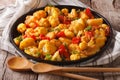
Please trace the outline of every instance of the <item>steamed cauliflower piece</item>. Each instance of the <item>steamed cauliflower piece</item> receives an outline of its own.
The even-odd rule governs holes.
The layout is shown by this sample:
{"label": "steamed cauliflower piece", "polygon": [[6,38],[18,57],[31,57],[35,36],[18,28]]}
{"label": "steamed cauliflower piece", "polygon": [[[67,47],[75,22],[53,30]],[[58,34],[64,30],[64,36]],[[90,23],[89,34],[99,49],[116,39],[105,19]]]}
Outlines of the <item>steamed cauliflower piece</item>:
{"label": "steamed cauliflower piece", "polygon": [[51,60],[54,61],[62,61],[62,58],[60,56],[59,51],[56,51],[52,57]]}
{"label": "steamed cauliflower piece", "polygon": [[17,30],[22,33],[25,32],[26,28],[27,29],[25,24],[24,23],[20,23],[17,27]]}
{"label": "steamed cauliflower piece", "polygon": [[19,48],[22,50],[30,46],[35,46],[36,44],[34,39],[32,38],[27,38],[23,39],[20,43]]}

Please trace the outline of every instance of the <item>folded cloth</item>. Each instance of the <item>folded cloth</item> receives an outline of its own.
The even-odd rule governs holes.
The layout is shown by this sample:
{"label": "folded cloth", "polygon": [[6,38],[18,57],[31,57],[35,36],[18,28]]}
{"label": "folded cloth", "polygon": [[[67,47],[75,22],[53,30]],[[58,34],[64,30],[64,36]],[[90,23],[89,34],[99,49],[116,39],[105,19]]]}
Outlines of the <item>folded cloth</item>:
{"label": "folded cloth", "polygon": [[[10,42],[9,39],[9,33],[10,29],[15,21],[21,16],[29,11],[34,9],[37,8],[42,7],[48,4],[55,5],[72,5],[84,7],[89,7],[87,6],[78,0],[70,0],[72,1],[66,0],[16,0],[16,4],[12,6],[9,6],[5,8],[0,8],[0,17],[1,15],[0,24],[0,31],[4,30],[3,31],[2,36],[0,38],[0,46],[1,44],[0,48],[9,52],[12,54],[17,55],[24,56],[18,52],[17,51]],[[101,56],[97,59],[93,61],[88,61],[86,64],[86,62],[78,65],[80,65],[80,66],[84,65],[83,66],[89,65],[91,66],[96,65],[100,65],[107,64],[113,62],[119,55],[120,57],[120,32],[118,32],[114,30],[114,34],[113,37],[112,42],[106,51],[104,52],[102,56]]]}

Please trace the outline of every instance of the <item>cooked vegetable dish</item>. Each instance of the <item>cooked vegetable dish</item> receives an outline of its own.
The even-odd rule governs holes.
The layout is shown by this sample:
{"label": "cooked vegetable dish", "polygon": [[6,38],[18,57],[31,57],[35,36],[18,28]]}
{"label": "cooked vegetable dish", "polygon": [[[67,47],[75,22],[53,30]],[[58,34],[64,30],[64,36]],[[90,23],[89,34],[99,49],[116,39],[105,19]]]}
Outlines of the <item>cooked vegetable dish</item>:
{"label": "cooked vegetable dish", "polygon": [[85,10],[76,9],[72,9],[69,11],[70,10],[66,8],[60,9],[56,7],[52,6],[47,6],[43,9],[45,10],[39,10],[35,12],[31,15],[27,15],[25,21],[17,26],[17,30],[20,34],[20,35],[14,38],[14,41],[17,46],[27,54],[32,56],[35,57],[39,58],[43,60],[58,61],[66,61],[79,60],[90,56],[95,54],[104,46],[107,39],[107,36],[109,36],[110,29],[108,25],[104,23],[102,18],[97,18],[94,16],[89,8],[83,9]]}

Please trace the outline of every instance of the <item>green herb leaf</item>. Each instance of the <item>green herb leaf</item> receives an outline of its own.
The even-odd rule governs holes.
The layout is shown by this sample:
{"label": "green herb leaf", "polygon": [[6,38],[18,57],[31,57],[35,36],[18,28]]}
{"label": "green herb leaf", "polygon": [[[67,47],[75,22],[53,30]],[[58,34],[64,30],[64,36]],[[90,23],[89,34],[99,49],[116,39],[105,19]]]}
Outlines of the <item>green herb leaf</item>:
{"label": "green herb leaf", "polygon": [[19,41],[22,41],[22,36],[21,35],[15,38]]}
{"label": "green herb leaf", "polygon": [[39,52],[36,53],[38,57],[42,54]]}
{"label": "green herb leaf", "polygon": [[75,54],[79,54],[79,52],[75,50],[74,50],[70,53]]}
{"label": "green herb leaf", "polygon": [[88,26],[84,29],[87,31],[91,30],[93,28],[90,26]]}
{"label": "green herb leaf", "polygon": [[50,60],[52,57],[52,55],[48,54],[45,55],[45,60]]}

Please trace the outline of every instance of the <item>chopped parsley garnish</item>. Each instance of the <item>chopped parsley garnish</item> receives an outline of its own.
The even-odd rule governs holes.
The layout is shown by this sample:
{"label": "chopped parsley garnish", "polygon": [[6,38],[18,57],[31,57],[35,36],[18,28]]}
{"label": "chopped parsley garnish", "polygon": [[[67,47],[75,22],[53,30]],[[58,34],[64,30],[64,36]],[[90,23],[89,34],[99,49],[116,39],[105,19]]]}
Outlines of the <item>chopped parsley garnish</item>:
{"label": "chopped parsley garnish", "polygon": [[93,28],[90,26],[88,26],[84,29],[87,31],[91,30]]}

